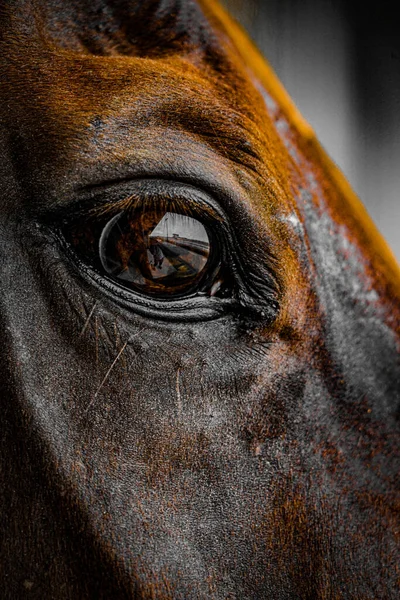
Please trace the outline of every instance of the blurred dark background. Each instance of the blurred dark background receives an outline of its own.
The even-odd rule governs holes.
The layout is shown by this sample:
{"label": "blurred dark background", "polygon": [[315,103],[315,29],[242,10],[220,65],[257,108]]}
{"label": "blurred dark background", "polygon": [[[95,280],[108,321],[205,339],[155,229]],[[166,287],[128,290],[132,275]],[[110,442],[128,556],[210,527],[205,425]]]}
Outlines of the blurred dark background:
{"label": "blurred dark background", "polygon": [[245,28],[272,66],[294,102],[315,131],[322,144],[344,173],[400,261],[400,24],[394,0],[369,3],[358,0],[245,0],[221,0],[230,12]]}

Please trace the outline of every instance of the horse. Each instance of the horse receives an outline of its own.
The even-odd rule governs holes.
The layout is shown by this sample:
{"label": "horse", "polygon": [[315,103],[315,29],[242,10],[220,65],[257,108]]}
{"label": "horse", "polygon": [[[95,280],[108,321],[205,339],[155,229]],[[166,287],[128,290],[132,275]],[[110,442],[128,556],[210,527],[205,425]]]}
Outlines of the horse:
{"label": "horse", "polygon": [[6,599],[211,599],[394,600],[399,594],[399,555],[398,534],[400,273],[394,257],[342,174],[327,155],[266,62],[237,23],[213,0],[3,0],[0,10],[0,210],[1,470],[0,596]]}

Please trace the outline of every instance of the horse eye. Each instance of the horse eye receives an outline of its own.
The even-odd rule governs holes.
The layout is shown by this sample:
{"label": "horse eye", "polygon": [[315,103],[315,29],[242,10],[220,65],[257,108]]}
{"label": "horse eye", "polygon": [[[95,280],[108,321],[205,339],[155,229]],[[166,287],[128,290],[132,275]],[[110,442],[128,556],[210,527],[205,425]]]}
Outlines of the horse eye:
{"label": "horse eye", "polygon": [[122,211],[110,218],[102,216],[75,224],[62,233],[73,247],[78,257],[93,266],[96,270],[123,287],[145,295],[166,299],[195,293],[212,287],[219,271],[221,259],[217,237],[209,222],[203,222],[193,215],[189,216],[171,207],[158,207],[153,204],[149,206],[143,205],[131,210]]}

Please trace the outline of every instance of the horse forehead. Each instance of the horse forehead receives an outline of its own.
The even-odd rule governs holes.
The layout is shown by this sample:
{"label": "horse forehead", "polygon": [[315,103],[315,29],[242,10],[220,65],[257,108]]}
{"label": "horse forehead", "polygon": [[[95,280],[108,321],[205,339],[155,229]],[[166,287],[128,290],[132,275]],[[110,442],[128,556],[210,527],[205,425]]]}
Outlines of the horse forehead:
{"label": "horse forehead", "polygon": [[[253,186],[253,197],[261,197],[258,188],[261,180],[274,186],[281,177],[277,172],[275,156],[286,154],[277,137],[261,96],[251,83],[232,47],[214,39],[212,47],[215,57],[205,56],[206,41],[200,41],[196,51],[184,44],[173,49],[167,56],[147,57],[117,53],[105,56],[65,49],[55,43],[43,42],[35,30],[33,45],[10,42],[9,47],[14,60],[7,60],[7,82],[0,93],[10,107],[7,127],[23,138],[17,154],[28,153],[27,165],[30,170],[36,169],[39,174],[30,176],[30,183],[44,177],[47,186],[63,179],[66,171],[72,183],[74,176],[84,182],[84,164],[117,163],[140,161],[155,161],[186,166],[193,156],[189,169],[213,172],[217,163],[222,173],[223,163],[228,165],[224,172],[225,183],[232,187],[238,178],[248,187]],[[268,195],[271,202],[278,194],[280,205],[284,204],[289,194],[275,192]],[[226,68],[222,74],[216,66],[222,55]],[[29,94],[23,92],[29,86]]]}
{"label": "horse forehead", "polygon": [[156,55],[156,56],[208,47],[214,43],[213,30],[201,0],[73,0],[67,3],[63,3],[52,0],[45,0],[39,5],[35,4],[33,9],[36,18],[40,19],[53,39],[64,47],[83,49],[95,54],[134,54],[142,56]]}
{"label": "horse forehead", "polygon": [[[32,59],[28,57],[23,66],[10,69],[10,85],[3,88],[3,94],[9,87],[15,93],[21,92],[21,102],[15,108],[33,108],[39,112],[48,113],[53,118],[63,118],[66,125],[73,121],[77,123],[93,115],[111,119],[116,115],[120,120],[126,117],[134,118],[136,127],[156,121],[166,124],[187,118],[189,113],[192,119],[213,119],[217,127],[246,130],[254,136],[258,131],[251,119],[247,118],[244,124],[240,103],[227,92],[226,86],[222,89],[219,80],[184,58],[176,56],[165,59],[144,59],[133,57],[112,57],[102,58],[44,50]],[[30,94],[26,97],[19,88],[23,82],[30,86]]]}
{"label": "horse forehead", "polygon": [[[7,75],[4,93],[9,89],[15,95],[21,94],[22,106],[33,104],[36,111],[44,108],[61,113],[66,125],[72,118],[76,121],[89,112],[102,111],[105,115],[128,110],[135,111],[136,124],[140,115],[156,117],[158,107],[164,119],[190,114],[192,118],[210,119],[214,111],[214,125],[228,129],[240,123],[245,130],[256,124],[252,133],[265,129],[265,105],[250,81],[242,60],[222,26],[209,9],[203,9],[200,2],[171,0],[147,1],[143,2],[118,0],[112,3],[96,0],[92,3],[76,0],[65,6],[51,0],[38,4],[23,0],[19,0],[15,7],[4,4],[5,17],[0,25],[0,45],[4,46],[4,65]],[[23,88],[29,85],[30,93],[25,95]]]}
{"label": "horse forehead", "polygon": [[[80,82],[89,69],[93,75],[99,78],[100,92],[103,88],[101,82],[116,89],[118,77],[121,89],[126,86],[126,76],[130,80],[135,72],[145,78],[153,72],[165,70],[174,84],[173,62],[177,65],[179,58],[187,58],[186,64],[180,62],[174,73],[186,74],[186,82],[203,79],[202,84],[206,84],[204,76],[199,78],[199,73],[207,71],[207,80],[218,78],[224,81],[224,94],[238,82],[241,61],[234,57],[234,49],[218,21],[200,7],[200,3],[195,1],[163,0],[153,1],[117,0],[111,3],[103,0],[94,0],[93,4],[82,0],[75,0],[65,5],[53,0],[46,0],[38,4],[32,0],[17,0],[16,4],[5,1],[3,18],[0,22],[0,45],[5,45],[14,67],[18,70],[30,65],[38,69],[37,75],[41,77],[55,70],[58,81],[70,80],[73,73],[76,79],[79,71],[83,71]],[[169,64],[158,62],[156,67],[145,60],[169,58]],[[143,94],[149,79],[140,81]],[[66,74],[63,65],[71,72]]]}

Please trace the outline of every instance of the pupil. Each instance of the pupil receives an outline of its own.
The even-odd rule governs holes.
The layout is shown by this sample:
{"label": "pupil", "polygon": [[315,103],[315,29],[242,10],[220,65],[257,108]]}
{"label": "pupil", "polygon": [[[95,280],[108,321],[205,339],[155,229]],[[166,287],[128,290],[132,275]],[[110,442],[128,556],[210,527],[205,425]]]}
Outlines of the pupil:
{"label": "pupil", "polygon": [[99,253],[102,266],[109,275],[127,285],[146,293],[164,295],[184,293],[197,284],[202,277],[210,254],[210,239],[206,230],[202,223],[196,219],[182,214],[153,209],[149,210],[143,209],[132,214],[120,213],[110,220],[102,231],[99,242]]}

